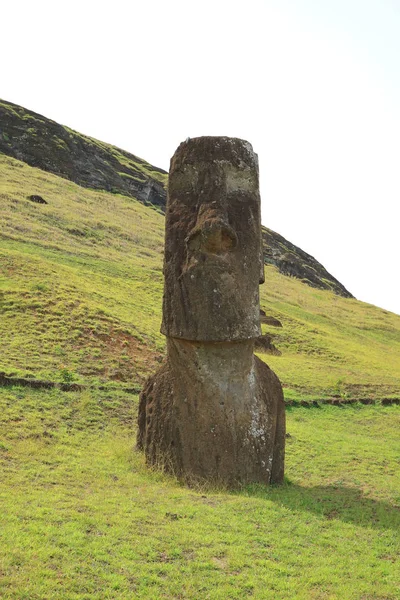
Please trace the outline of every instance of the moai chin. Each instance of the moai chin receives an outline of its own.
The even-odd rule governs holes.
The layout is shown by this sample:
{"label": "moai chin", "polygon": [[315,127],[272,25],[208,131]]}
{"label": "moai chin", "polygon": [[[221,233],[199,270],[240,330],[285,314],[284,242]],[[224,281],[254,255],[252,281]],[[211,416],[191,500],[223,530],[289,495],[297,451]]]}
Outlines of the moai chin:
{"label": "moai chin", "polygon": [[285,415],[282,388],[276,375],[254,355],[254,341],[260,334],[259,301],[259,283],[264,282],[264,272],[261,239],[260,204],[257,157],[249,143],[239,139],[223,137],[202,137],[188,140],[180,145],[171,160],[166,217],[164,273],[165,279],[162,332],[167,338],[167,358],[157,373],[148,379],[140,396],[137,446],[145,451],[147,463],[161,466],[186,481],[205,480],[222,483],[231,487],[252,482],[277,483],[282,482],[284,469]]}

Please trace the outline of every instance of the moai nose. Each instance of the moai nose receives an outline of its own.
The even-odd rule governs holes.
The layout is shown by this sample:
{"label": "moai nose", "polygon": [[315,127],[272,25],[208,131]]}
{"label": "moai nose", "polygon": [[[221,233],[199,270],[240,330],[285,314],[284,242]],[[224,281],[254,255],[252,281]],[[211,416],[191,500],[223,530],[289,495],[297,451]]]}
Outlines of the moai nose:
{"label": "moai nose", "polygon": [[214,219],[203,223],[200,227],[196,227],[189,235],[186,239],[188,249],[192,251],[201,251],[212,254],[222,254],[234,250],[238,242],[236,232],[226,223],[220,219]]}

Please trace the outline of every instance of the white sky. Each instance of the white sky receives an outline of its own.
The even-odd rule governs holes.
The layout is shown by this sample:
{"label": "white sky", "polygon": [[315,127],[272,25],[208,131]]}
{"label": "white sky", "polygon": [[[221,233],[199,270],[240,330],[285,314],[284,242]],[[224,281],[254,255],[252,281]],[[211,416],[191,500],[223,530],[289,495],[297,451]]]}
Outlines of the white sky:
{"label": "white sky", "polygon": [[168,171],[169,159],[182,139],[203,135],[226,135],[249,139],[259,156],[260,164],[263,223],[314,256],[359,299],[400,314],[399,253],[400,144],[400,0],[194,0],[112,1],[114,2],[20,0],[2,5],[0,88],[0,98],[15,102],[86,134],[115,144]]}

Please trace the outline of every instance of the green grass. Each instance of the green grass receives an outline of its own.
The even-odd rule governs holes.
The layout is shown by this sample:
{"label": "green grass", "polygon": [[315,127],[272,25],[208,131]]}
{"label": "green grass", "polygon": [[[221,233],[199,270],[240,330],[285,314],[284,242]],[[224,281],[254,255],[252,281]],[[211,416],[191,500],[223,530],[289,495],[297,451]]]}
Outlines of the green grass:
{"label": "green grass", "polygon": [[[1,242],[0,251],[0,371],[29,377],[103,385],[104,390],[90,389],[79,393],[11,387],[0,389],[0,598],[5,600],[204,599],[315,599],[394,600],[400,598],[400,479],[399,406],[365,406],[309,408],[287,407],[286,483],[281,487],[250,486],[234,493],[208,488],[186,489],[172,478],[146,468],[142,454],[135,451],[137,398],[125,392],[119,381],[137,385],[160,364],[165,342],[159,331],[162,298],[163,216],[130,198],[86,189],[2,155],[0,159]],[[283,356],[262,356],[281,377],[287,398],[360,397],[400,396],[400,317],[369,305],[311,288],[268,267],[260,305],[283,323],[282,329],[264,326]],[[40,206],[26,200],[29,194],[42,195],[49,204]]]}
{"label": "green grass", "polygon": [[283,487],[251,486],[234,493],[213,489],[186,489],[172,478],[146,468],[141,454],[134,450],[137,398],[122,392],[70,392],[29,390],[15,387],[0,389],[0,518],[2,542],[0,548],[0,597],[5,600],[188,599],[299,599],[394,600],[400,598],[400,477],[399,406],[292,408],[287,411],[288,429],[286,465],[287,480]]}
{"label": "green grass", "polygon": [[[66,367],[82,379],[142,381],[163,348],[165,343],[159,332],[159,310],[155,306],[162,294],[162,275],[161,270],[163,246],[162,216],[129,198],[89,190],[2,156],[1,179],[2,220],[1,227],[0,299],[3,316],[1,324],[1,370],[47,378],[55,378],[60,369]],[[37,206],[25,198],[31,193],[43,195],[49,204]]]}
{"label": "green grass", "polygon": [[277,317],[284,324],[281,329],[263,325],[263,330],[273,336],[275,345],[282,351],[282,356],[264,356],[265,360],[277,373],[294,396],[307,396],[322,397],[333,394],[343,397],[369,397],[400,396],[400,316],[356,300],[338,297],[333,292],[317,290],[303,284],[293,278],[284,277],[271,267],[267,271],[267,280],[261,291],[261,303],[266,312]]}
{"label": "green grass", "polygon": [[[161,321],[163,240],[164,216],[132,199],[119,195],[85,189],[73,183],[2,155],[0,159],[0,198],[2,211],[0,223],[0,306],[2,313],[0,324],[0,369],[8,373],[58,380],[65,368],[79,381],[95,382],[122,381],[139,384],[155,369],[164,350],[165,342],[159,331]],[[266,266],[266,284],[261,287],[261,304],[267,313],[280,319],[284,328],[262,327],[272,335],[283,356],[262,356],[281,377],[287,398],[361,397],[378,398],[400,395],[400,317],[376,307],[311,288],[296,279],[283,276],[272,266]],[[45,198],[47,205],[35,205],[26,198],[31,194],[38,194]]]}

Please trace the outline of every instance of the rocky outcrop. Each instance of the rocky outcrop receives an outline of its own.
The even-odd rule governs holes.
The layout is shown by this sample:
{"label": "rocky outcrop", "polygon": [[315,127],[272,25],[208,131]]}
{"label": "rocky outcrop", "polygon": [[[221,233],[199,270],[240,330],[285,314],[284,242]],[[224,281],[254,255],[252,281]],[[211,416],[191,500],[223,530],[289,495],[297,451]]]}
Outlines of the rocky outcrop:
{"label": "rocky outcrop", "polygon": [[144,450],[148,464],[160,466],[186,481],[205,480],[224,484],[230,487],[253,482],[281,483],[284,471],[285,413],[281,383],[269,367],[254,355],[254,341],[260,334],[259,283],[264,280],[260,232],[260,200],[258,188],[258,162],[250,144],[238,139],[205,137],[192,139],[181,144],[171,161],[167,208],[164,270],[165,278],[162,331],[167,337],[167,359],[158,372],[148,380],[140,396],[137,447]]}
{"label": "rocky outcrop", "polygon": [[284,275],[297,278],[308,285],[320,289],[331,290],[337,295],[349,298],[353,298],[352,294],[336,279],[330,274],[326,270],[316,259],[293,244],[280,235],[265,227],[262,227],[262,232],[264,259],[265,264],[271,264],[277,267],[280,272]]}
{"label": "rocky outcrop", "polygon": [[0,100],[0,152],[25,162],[30,165],[53,173],[83,186],[131,196],[149,205],[165,208],[166,195],[165,186],[167,178],[166,172],[123,150],[78,133],[43,116],[11,103]]}

